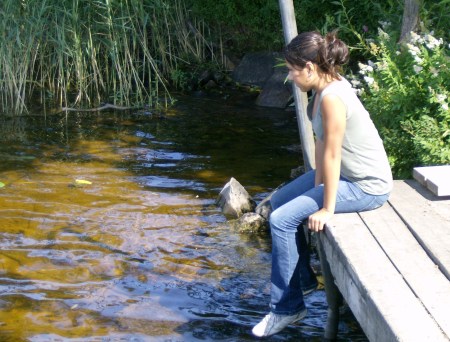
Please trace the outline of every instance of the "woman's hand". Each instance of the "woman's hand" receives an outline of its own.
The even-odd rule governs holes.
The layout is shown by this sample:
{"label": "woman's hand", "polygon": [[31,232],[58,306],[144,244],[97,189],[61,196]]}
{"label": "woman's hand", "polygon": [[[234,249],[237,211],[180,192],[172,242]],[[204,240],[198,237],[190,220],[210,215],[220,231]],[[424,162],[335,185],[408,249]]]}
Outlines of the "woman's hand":
{"label": "woman's hand", "polygon": [[309,215],[308,224],[308,229],[309,229],[315,232],[319,232],[319,231],[323,230],[325,223],[326,223],[333,217],[333,213],[324,208],[323,208],[318,211],[310,216]]}

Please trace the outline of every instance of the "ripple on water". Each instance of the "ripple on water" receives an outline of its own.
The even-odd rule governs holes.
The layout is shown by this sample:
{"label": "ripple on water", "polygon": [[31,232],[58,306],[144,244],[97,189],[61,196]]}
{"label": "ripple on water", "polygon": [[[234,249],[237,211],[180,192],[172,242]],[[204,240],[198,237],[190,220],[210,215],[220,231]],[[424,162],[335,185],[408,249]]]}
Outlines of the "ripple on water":
{"label": "ripple on water", "polygon": [[[289,112],[255,110],[243,105],[232,107],[224,102],[206,101],[206,105],[197,102],[171,110],[168,120],[130,113],[73,114],[68,117],[53,115],[44,122],[30,121],[30,128],[22,130],[27,139],[0,145],[0,155],[6,162],[0,165],[0,181],[6,185],[0,189],[0,340],[13,341],[188,341],[251,341],[250,328],[267,312],[270,290],[270,238],[267,233],[249,235],[240,233],[229,224],[214,203],[219,190],[232,175],[255,193],[255,198],[261,199],[283,180],[298,158],[282,150],[273,151],[273,146],[290,145],[298,140],[298,134],[286,122],[297,128],[294,117]],[[269,340],[277,341],[320,340],[326,309],[324,291],[318,291],[306,299],[311,314],[302,322]],[[342,339],[358,340],[362,335],[349,318],[342,323]],[[89,181],[80,185],[76,180]]]}

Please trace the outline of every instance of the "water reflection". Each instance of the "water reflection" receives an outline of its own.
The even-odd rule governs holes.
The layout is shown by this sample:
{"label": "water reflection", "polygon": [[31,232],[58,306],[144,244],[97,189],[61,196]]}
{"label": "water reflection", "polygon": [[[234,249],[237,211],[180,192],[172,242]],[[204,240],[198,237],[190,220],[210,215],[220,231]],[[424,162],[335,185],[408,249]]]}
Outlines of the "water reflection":
{"label": "water reflection", "polygon": [[[55,114],[44,117],[32,116],[5,127],[0,152],[0,181],[6,185],[0,189],[0,341],[251,341],[250,328],[266,313],[269,293],[270,238],[266,233],[251,235],[242,234],[229,225],[215,204],[217,193],[230,177],[234,176],[259,200],[285,179],[292,168],[299,164],[298,155],[289,148],[298,141],[294,114],[286,111],[265,110],[248,105],[248,98],[214,99],[191,99],[182,99],[176,107],[162,113],[134,112],[115,112]],[[326,308],[323,290],[306,298],[310,313],[305,321],[268,340],[279,341],[320,341]],[[341,326],[343,340],[366,340],[350,316]],[[10,128],[20,125],[17,135]]]}

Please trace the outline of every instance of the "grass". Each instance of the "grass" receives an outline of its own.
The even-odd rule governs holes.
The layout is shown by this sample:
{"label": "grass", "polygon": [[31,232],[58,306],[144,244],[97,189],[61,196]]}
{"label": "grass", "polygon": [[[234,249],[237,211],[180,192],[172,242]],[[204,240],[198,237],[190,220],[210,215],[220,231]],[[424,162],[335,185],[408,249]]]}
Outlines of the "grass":
{"label": "grass", "polygon": [[2,0],[0,7],[0,82],[0,104],[2,113],[22,113],[27,111],[32,100],[38,98],[41,105],[57,107],[93,107],[105,102],[123,106],[147,105],[153,107],[170,100],[168,77],[182,64],[217,61],[215,50],[205,38],[205,24],[200,21],[190,20],[189,13],[181,0]]}

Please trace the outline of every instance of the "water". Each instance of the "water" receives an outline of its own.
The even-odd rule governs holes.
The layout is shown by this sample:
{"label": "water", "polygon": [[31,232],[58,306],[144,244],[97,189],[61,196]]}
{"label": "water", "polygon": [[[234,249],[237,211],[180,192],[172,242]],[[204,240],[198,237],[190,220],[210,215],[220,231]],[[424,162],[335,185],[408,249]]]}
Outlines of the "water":
{"label": "water", "polygon": [[[214,203],[218,193],[230,177],[235,177],[258,202],[289,177],[290,171],[301,163],[297,146],[299,140],[294,112],[254,107],[252,97],[232,95],[225,97],[181,98],[174,108],[161,112],[149,111],[52,114],[1,120],[0,156],[0,225],[0,341],[252,341],[251,328],[267,311],[269,298],[270,256],[270,236],[266,233],[240,233],[222,214]],[[320,290],[305,298],[310,315],[295,327],[291,327],[267,341],[321,341],[326,314],[325,291]],[[341,324],[339,338],[344,341],[366,341],[365,337],[351,315],[347,314]]]}

